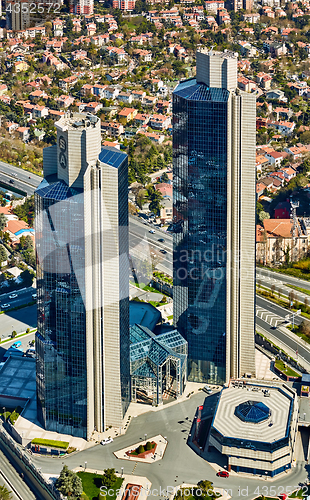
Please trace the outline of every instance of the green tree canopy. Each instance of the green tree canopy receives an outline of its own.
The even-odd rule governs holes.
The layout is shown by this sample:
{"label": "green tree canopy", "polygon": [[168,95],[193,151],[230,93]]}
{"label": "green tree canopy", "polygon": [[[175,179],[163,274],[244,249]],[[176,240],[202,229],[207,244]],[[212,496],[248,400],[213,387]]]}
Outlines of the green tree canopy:
{"label": "green tree canopy", "polygon": [[56,488],[64,495],[69,496],[72,500],[79,499],[83,492],[82,482],[79,476],[69,469],[67,465],[64,465],[59,477],[56,482]]}
{"label": "green tree canopy", "polygon": [[7,223],[7,222],[6,218],[4,214],[0,213],[0,231],[2,231],[6,225]]}
{"label": "green tree canopy", "polygon": [[7,257],[7,253],[5,249],[1,244],[0,247],[0,268],[2,263],[2,262],[6,261]]}
{"label": "green tree canopy", "polygon": [[116,482],[117,478],[116,474],[115,473],[115,469],[113,468],[109,468],[104,470],[104,474],[102,478],[103,487],[104,486],[106,486],[108,488],[112,487],[115,482]]}
{"label": "green tree canopy", "polygon": [[0,484],[0,500],[11,500],[12,498],[11,492],[4,486],[1,486]]}
{"label": "green tree canopy", "polygon": [[27,269],[21,273],[20,276],[22,278],[24,286],[26,287],[30,287],[32,284],[34,277],[35,276],[33,272],[32,272]]}

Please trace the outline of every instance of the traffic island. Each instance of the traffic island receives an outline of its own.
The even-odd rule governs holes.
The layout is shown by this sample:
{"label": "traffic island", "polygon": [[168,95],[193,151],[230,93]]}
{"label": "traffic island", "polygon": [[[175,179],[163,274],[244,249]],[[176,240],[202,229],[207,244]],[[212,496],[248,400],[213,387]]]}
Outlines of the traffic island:
{"label": "traffic island", "polygon": [[152,463],[162,459],[166,449],[167,445],[167,439],[160,435],[155,436],[149,439],[149,440],[134,444],[126,448],[113,452],[116,458],[124,460],[133,460],[139,462]]}

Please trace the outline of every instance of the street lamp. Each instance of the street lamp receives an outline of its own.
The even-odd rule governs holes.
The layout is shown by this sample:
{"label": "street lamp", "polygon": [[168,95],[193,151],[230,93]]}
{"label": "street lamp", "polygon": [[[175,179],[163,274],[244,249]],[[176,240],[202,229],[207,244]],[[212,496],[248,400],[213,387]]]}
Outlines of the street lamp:
{"label": "street lamp", "polygon": [[147,436],[146,432],[144,436],[145,438],[146,441]]}
{"label": "street lamp", "polygon": [[84,472],[86,470],[87,462],[88,461],[85,461]]}
{"label": "street lamp", "polygon": [[123,477],[123,475],[124,467],[121,467],[121,471],[122,471],[121,477]]}

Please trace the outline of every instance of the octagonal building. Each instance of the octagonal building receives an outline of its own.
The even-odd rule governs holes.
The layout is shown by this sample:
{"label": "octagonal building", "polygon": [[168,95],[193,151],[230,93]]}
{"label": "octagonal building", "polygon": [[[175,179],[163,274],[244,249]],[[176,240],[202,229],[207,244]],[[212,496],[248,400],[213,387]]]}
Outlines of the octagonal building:
{"label": "octagonal building", "polygon": [[208,445],[214,447],[223,454],[228,456],[228,470],[252,474],[273,476],[291,468],[294,457],[298,419],[298,409],[297,396],[294,390],[282,383],[250,382],[242,381],[232,381],[229,386],[222,389],[218,402],[211,427]]}

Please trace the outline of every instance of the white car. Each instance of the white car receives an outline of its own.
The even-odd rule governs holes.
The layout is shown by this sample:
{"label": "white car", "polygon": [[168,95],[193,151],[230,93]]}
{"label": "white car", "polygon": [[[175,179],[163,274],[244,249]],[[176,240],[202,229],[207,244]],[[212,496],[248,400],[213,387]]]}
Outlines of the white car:
{"label": "white car", "polygon": [[3,310],[4,309],[10,308],[10,304],[4,304],[0,306]]}
{"label": "white car", "polygon": [[152,229],[148,231],[150,232],[148,233],[154,234],[155,232],[156,231]]}
{"label": "white car", "polygon": [[18,297],[19,296],[15,293],[14,293],[8,297],[11,299],[14,299]]}
{"label": "white car", "polygon": [[113,438],[109,437],[110,438],[104,438],[106,439],[102,440],[100,444],[103,445],[105,445],[113,442]]}
{"label": "white car", "polygon": [[32,299],[35,299],[33,300],[37,299],[37,294],[32,294]]}

